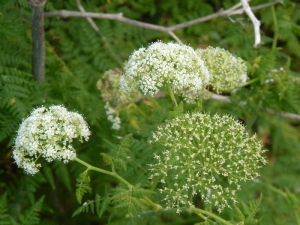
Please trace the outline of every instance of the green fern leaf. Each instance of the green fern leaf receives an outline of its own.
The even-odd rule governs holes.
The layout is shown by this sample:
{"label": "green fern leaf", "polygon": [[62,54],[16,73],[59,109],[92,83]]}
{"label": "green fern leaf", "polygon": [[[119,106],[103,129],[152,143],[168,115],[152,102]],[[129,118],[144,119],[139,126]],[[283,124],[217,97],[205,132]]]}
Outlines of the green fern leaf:
{"label": "green fern leaf", "polygon": [[95,203],[96,207],[95,205],[96,212],[99,217],[101,217],[100,214],[101,206],[100,202],[101,204],[101,197],[97,194],[96,193],[95,199]]}
{"label": "green fern leaf", "polygon": [[22,220],[22,225],[32,225],[39,224],[40,220],[39,215],[40,210],[41,210],[44,199],[44,196],[42,196],[31,208],[25,215],[25,217],[23,221]]}
{"label": "green fern leaf", "polygon": [[109,165],[111,165],[113,170],[120,169],[118,170],[126,171],[127,167],[127,162],[131,160],[130,159],[129,155],[131,151],[130,152],[130,147],[132,143],[132,134],[128,134],[123,137],[123,138],[120,144],[116,145],[106,140],[104,140],[110,147],[110,151],[107,155],[107,153],[101,153],[102,156],[104,161]]}
{"label": "green fern leaf", "polygon": [[240,222],[245,220],[245,217],[241,210],[235,205],[234,206],[235,212],[234,217],[236,220],[236,221]]}
{"label": "green fern leaf", "polygon": [[[103,214],[106,210],[108,206],[109,205],[111,200],[109,196],[106,196],[103,200],[102,204],[101,204],[101,208],[98,208],[97,206],[97,213],[99,217],[100,218],[101,218]],[[100,205],[100,204],[98,205],[99,207]]]}
{"label": "green fern leaf", "polygon": [[55,184],[54,179],[51,168],[47,166],[43,166],[43,171],[46,179],[49,183],[51,185],[52,189],[55,189]]}
{"label": "green fern leaf", "polygon": [[246,218],[245,223],[252,224],[254,224],[258,222],[258,220],[254,218],[259,209],[259,207],[261,203],[263,197],[262,193],[259,198],[250,202],[250,208],[251,212],[249,214],[248,212],[248,217]]}
{"label": "green fern leaf", "polygon": [[174,109],[174,111],[170,111],[168,114],[168,118],[171,119],[179,116],[183,113],[184,109],[183,106],[183,102],[180,102]]}
{"label": "green fern leaf", "polygon": [[87,170],[85,171],[79,175],[79,177],[75,180],[77,181],[76,186],[77,187],[76,192],[76,196],[77,200],[81,205],[83,195],[88,192],[92,190],[90,186],[89,185],[90,181],[90,177],[88,176],[88,172]]}
{"label": "green fern leaf", "polygon": [[9,225],[11,224],[9,220],[9,214],[7,214],[8,208],[7,210],[6,196],[7,194],[6,193],[2,195],[0,199],[0,225]]}
{"label": "green fern leaf", "polygon": [[251,210],[249,206],[247,206],[243,201],[242,203],[243,211],[246,216],[247,214],[247,216],[251,214]]}
{"label": "green fern leaf", "polygon": [[65,187],[70,191],[72,190],[71,185],[71,181],[69,171],[67,168],[66,164],[63,163],[57,160],[53,162],[53,165],[55,170],[55,174]]}

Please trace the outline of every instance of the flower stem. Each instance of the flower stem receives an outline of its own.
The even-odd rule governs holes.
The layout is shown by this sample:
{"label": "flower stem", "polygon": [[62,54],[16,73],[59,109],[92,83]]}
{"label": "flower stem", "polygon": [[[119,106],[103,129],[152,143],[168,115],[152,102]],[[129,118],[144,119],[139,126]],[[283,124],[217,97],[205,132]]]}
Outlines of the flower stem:
{"label": "flower stem", "polygon": [[171,88],[171,86],[168,82],[167,84],[167,88],[172,101],[175,107],[177,107],[177,102],[173,92]]}
{"label": "flower stem", "polygon": [[134,186],[132,185],[120,176],[115,172],[111,172],[106,170],[100,169],[102,168],[95,167],[83,161],[76,157],[75,158],[74,160],[83,165],[89,170],[91,170],[99,172],[113,177],[117,179],[123,183],[130,189],[134,188]]}
{"label": "flower stem", "polygon": [[226,225],[233,225],[233,224],[227,221],[216,215],[212,213],[198,208],[192,207],[190,209],[191,212],[196,214],[200,216],[201,218],[202,216],[200,215],[204,214],[222,223]]}
{"label": "flower stem", "polygon": [[258,77],[253,79],[252,79],[248,81],[247,82],[245,85],[245,86],[256,82],[260,80],[259,79]]}

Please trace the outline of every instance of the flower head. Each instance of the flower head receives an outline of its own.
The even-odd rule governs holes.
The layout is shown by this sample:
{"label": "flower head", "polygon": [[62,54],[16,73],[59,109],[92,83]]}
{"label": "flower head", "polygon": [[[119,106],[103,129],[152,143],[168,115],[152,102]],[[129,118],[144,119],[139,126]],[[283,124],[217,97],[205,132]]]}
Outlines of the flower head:
{"label": "flower head", "polygon": [[221,116],[217,115],[211,116],[207,114],[194,113],[192,114],[185,114],[169,121],[164,125],[159,127],[150,140],[150,142],[160,147],[161,150],[154,153],[155,163],[149,165],[150,175],[149,179],[158,179],[161,183],[160,193],[164,194],[164,200],[166,203],[166,208],[178,208],[183,205],[192,205],[189,195],[199,195],[205,203],[212,203],[220,213],[226,207],[230,207],[231,203],[236,203],[235,193],[240,189],[240,182],[255,179],[258,175],[257,171],[261,166],[259,165],[268,163],[262,155],[264,151],[261,144],[255,136],[250,137],[246,131],[244,126],[229,116]]}
{"label": "flower head", "polygon": [[36,109],[31,112],[30,116],[23,121],[20,126],[15,141],[15,145],[13,151],[13,157],[18,167],[24,169],[25,172],[29,174],[34,174],[38,172],[38,167],[42,166],[36,163],[37,159],[42,156],[46,161],[50,162],[56,159],[63,161],[65,163],[76,158],[76,152],[72,145],[73,138],[78,138],[88,140],[90,132],[87,124],[81,115],[75,112],[70,112],[62,106],[52,106],[48,108],[42,107]]}
{"label": "flower head", "polygon": [[217,92],[224,91],[230,91],[234,89],[242,86],[246,84],[247,76],[247,68],[245,62],[240,58],[233,55],[226,50],[218,47],[214,48],[213,47],[209,47],[205,49],[197,49],[196,51],[199,56],[204,60],[207,67],[212,76],[210,82],[210,83],[214,88]]}
{"label": "flower head", "polygon": [[209,81],[210,75],[203,61],[191,47],[174,43],[169,43],[155,42],[147,48],[141,48],[134,52],[130,57],[127,64],[125,66],[125,73],[120,80],[120,87],[123,92],[131,92],[138,89],[146,95],[148,94],[153,96],[155,94],[167,83],[171,85],[172,91],[176,94],[180,95],[188,102],[193,102],[198,98],[201,91],[205,88]]}

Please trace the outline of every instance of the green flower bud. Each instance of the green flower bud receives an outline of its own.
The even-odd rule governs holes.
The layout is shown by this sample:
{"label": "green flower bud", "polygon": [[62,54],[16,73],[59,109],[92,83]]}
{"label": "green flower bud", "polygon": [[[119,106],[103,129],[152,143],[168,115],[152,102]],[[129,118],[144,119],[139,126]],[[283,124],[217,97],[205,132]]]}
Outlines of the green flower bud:
{"label": "green flower bud", "polygon": [[197,49],[196,51],[199,56],[204,60],[207,67],[212,76],[210,80],[210,83],[217,92],[230,91],[236,88],[241,87],[246,84],[247,76],[247,68],[245,62],[240,58],[233,55],[226,50],[218,47],[214,48],[213,47],[209,47],[205,49]]}

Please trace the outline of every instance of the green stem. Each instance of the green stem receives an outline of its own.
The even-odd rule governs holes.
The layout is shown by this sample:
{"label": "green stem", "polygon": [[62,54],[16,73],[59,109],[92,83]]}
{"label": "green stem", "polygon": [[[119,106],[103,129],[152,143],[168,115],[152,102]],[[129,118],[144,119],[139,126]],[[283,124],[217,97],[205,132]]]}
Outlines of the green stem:
{"label": "green stem", "polygon": [[134,186],[132,185],[120,176],[115,172],[111,172],[106,170],[100,169],[102,168],[95,167],[83,161],[76,157],[75,158],[74,160],[83,165],[89,170],[91,170],[99,172],[113,177],[117,179],[123,183],[130,189],[134,188]]}
{"label": "green stem", "polygon": [[258,77],[253,79],[252,79],[248,81],[247,82],[245,86],[256,82],[260,80],[259,79]]}
{"label": "green stem", "polygon": [[297,222],[298,225],[300,225],[300,218],[297,210],[294,211],[294,212]]}
{"label": "green stem", "polygon": [[190,208],[191,212],[196,214],[200,216],[201,217],[200,215],[204,214],[222,223],[226,225],[233,225],[233,224],[229,222],[214,214],[210,212],[197,208],[193,207],[194,208]]}
{"label": "green stem", "polygon": [[272,14],[274,25],[274,34],[272,46],[272,49],[275,49],[277,45],[278,35],[279,31],[278,33],[278,26],[277,19],[276,15],[275,8],[274,6],[271,6]]}
{"label": "green stem", "polygon": [[177,107],[177,102],[173,92],[171,88],[171,86],[168,82],[167,84],[167,88],[172,101],[175,107]]}

